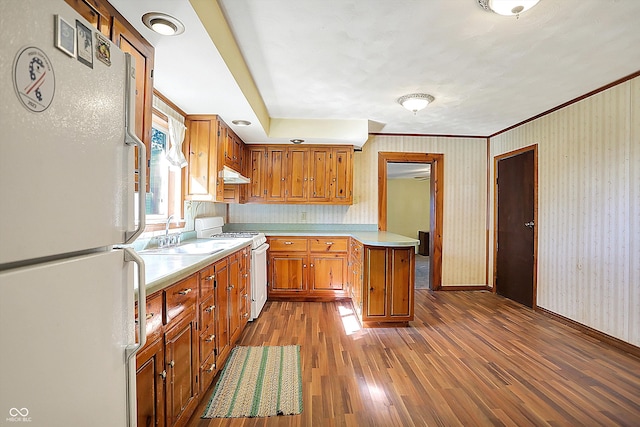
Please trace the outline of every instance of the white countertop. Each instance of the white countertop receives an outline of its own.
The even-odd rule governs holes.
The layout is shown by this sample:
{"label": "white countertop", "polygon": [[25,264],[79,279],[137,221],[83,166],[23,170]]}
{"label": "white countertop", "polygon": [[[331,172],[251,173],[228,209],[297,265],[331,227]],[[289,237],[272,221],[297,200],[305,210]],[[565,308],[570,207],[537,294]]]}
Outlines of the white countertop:
{"label": "white countertop", "polygon": [[264,232],[268,236],[288,236],[292,237],[299,236],[338,236],[353,237],[365,245],[374,246],[385,246],[398,247],[415,246],[419,245],[419,240],[400,235],[393,233],[382,231],[375,231],[367,232],[363,231],[345,232],[316,231],[310,232],[302,231],[282,231]]}

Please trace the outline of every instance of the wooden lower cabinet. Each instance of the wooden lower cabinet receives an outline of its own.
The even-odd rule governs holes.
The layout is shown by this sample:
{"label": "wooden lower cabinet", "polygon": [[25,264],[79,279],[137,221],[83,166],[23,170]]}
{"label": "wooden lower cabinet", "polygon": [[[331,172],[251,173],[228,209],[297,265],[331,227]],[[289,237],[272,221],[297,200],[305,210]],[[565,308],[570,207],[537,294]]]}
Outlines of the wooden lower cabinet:
{"label": "wooden lower cabinet", "polygon": [[157,340],[145,346],[143,350],[138,353],[136,357],[137,371],[136,369],[137,391],[137,427],[161,427],[165,426],[165,391],[164,391],[166,372],[164,368],[164,344],[162,338]]}
{"label": "wooden lower cabinet", "polygon": [[364,246],[363,282],[362,299],[362,309],[361,318],[362,322],[401,322],[405,323],[413,320],[414,311],[415,253],[415,247],[392,247]]}
{"label": "wooden lower cabinet", "polygon": [[167,373],[166,394],[166,412],[167,424],[171,426],[178,425],[178,421],[186,422],[199,402],[197,398],[198,394],[197,379],[198,373],[196,312],[193,310],[165,333],[165,364]]}
{"label": "wooden lower cabinet", "polygon": [[270,248],[268,255],[268,286],[269,298],[293,298],[316,299],[322,300],[348,297],[347,284],[348,237],[269,237]]}
{"label": "wooden lower cabinet", "polygon": [[190,276],[146,297],[148,343],[136,355],[137,407],[138,426],[172,427],[185,425],[202,399],[208,397],[207,391],[216,375],[224,364],[237,340],[244,329],[250,308],[248,284],[250,280],[249,269],[250,247],[245,247]]}

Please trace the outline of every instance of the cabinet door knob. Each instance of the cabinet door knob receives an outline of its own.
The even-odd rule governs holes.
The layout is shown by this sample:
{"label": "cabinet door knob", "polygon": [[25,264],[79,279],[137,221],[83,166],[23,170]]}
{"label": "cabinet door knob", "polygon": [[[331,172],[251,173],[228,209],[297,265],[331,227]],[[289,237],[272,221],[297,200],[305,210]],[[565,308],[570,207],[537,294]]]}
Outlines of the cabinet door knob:
{"label": "cabinet door knob", "polygon": [[287,245],[291,245],[294,243],[290,241],[285,241],[284,244]]}
{"label": "cabinet door knob", "polygon": [[249,316],[249,313],[244,313],[243,317],[246,318],[250,317]]}
{"label": "cabinet door knob", "polygon": [[146,316],[146,320],[148,320],[152,318],[153,316],[154,318],[155,313],[151,312],[152,313],[148,313]]}
{"label": "cabinet door knob", "polygon": [[188,288],[184,289],[178,292],[179,295],[186,295],[192,291],[192,289],[191,288]]}
{"label": "cabinet door knob", "polygon": [[234,285],[231,285],[226,289],[230,290],[234,289]]}
{"label": "cabinet door knob", "polygon": [[303,264],[303,268],[306,268],[308,266],[305,264]]}
{"label": "cabinet door knob", "polygon": [[175,365],[174,359],[173,361],[172,359],[169,363],[169,366],[173,368]]}
{"label": "cabinet door knob", "polygon": [[206,281],[210,281],[214,279],[214,275],[210,275],[208,276],[207,276],[203,279]]}
{"label": "cabinet door knob", "polygon": [[215,334],[213,334],[204,340],[207,342],[212,342],[215,338]]}
{"label": "cabinet door knob", "polygon": [[210,369],[207,369],[207,372],[211,373],[212,372],[215,370],[215,366],[217,365],[213,364],[208,368]]}
{"label": "cabinet door knob", "polygon": [[332,245],[335,243],[333,242],[327,242],[324,244],[328,245]]}
{"label": "cabinet door knob", "polygon": [[312,264],[311,262],[310,267],[312,267],[313,269],[314,265],[313,262]]}
{"label": "cabinet door knob", "polygon": [[164,379],[166,379],[167,374],[166,371],[167,370],[163,370],[159,375],[160,376]]}
{"label": "cabinet door knob", "polygon": [[215,305],[212,305],[208,307],[205,310],[205,312],[210,313],[215,309]]}

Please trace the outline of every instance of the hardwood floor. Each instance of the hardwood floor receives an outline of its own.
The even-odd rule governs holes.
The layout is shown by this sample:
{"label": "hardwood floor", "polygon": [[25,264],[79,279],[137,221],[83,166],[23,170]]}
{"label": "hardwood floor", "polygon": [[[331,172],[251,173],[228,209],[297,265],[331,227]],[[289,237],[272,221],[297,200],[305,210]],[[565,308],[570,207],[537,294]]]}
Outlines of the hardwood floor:
{"label": "hardwood floor", "polygon": [[640,360],[543,315],[489,292],[434,292],[416,289],[415,320],[409,328],[381,328],[358,330],[349,303],[268,302],[260,318],[245,330],[239,345],[301,345],[304,409],[302,415],[264,418],[228,419],[199,419],[213,390],[208,392],[188,425],[192,427],[236,426],[419,426],[490,425],[545,426],[640,425]]}

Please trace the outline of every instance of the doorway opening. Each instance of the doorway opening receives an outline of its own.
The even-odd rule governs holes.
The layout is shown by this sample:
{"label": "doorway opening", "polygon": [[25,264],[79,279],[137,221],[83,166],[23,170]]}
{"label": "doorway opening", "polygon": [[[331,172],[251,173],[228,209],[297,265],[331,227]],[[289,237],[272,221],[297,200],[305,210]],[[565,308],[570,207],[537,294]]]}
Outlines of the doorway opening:
{"label": "doorway opening", "polygon": [[[442,254],[443,176],[443,154],[380,152],[378,156],[378,229],[382,231],[389,231],[415,238],[420,239],[422,244],[418,251],[416,259],[416,269],[421,268],[428,271],[427,285],[429,289],[436,290],[440,289],[442,280]],[[390,196],[390,191],[398,192],[389,178],[401,172],[405,172],[411,170],[420,172],[417,179],[411,183],[411,188],[425,194],[416,194],[416,199],[425,199],[423,218],[427,223],[420,222],[420,212],[412,212],[413,221],[423,225],[417,228],[423,228],[427,230],[404,230],[400,224],[394,223],[393,208],[389,206],[389,199],[393,200],[396,194]],[[427,265],[420,266],[419,259],[421,250]],[[411,209],[421,209],[418,204],[412,204]],[[420,180],[428,186],[419,186]],[[405,187],[404,197],[408,197]],[[422,272],[416,271],[417,275]]]}
{"label": "doorway opening", "polygon": [[496,175],[494,229],[494,291],[498,294],[532,308],[536,308],[537,234],[536,226],[537,218],[537,146],[534,145],[495,157],[494,171]]}

